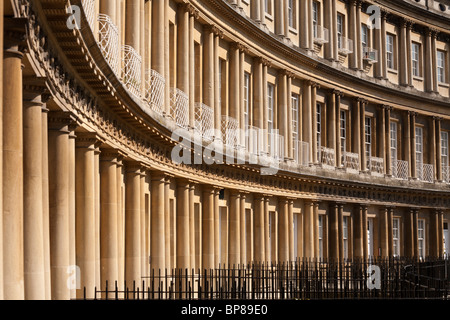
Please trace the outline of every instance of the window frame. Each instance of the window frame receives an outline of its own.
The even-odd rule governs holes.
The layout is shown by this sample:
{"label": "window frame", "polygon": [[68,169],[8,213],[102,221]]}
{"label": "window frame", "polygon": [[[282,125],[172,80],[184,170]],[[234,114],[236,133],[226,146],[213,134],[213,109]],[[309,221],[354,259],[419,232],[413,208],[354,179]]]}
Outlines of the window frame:
{"label": "window frame", "polygon": [[421,49],[421,44],[417,42],[412,42],[411,45],[411,63],[412,73],[414,77],[422,77],[422,71],[421,56],[422,58]]}
{"label": "window frame", "polygon": [[[396,61],[395,57],[396,49],[396,37],[394,34],[388,33],[386,35],[386,60],[387,68],[392,70],[396,70]],[[389,39],[392,39],[392,43],[389,43]],[[389,47],[392,47],[390,51]]]}
{"label": "window frame", "polygon": [[[442,50],[437,50],[436,57],[436,61],[437,67],[436,65],[437,71],[436,69],[437,75],[437,79],[438,83],[447,83],[446,64],[447,56],[447,52]],[[440,55],[442,55],[442,59],[440,59]],[[442,65],[440,65],[440,62],[442,62]]]}

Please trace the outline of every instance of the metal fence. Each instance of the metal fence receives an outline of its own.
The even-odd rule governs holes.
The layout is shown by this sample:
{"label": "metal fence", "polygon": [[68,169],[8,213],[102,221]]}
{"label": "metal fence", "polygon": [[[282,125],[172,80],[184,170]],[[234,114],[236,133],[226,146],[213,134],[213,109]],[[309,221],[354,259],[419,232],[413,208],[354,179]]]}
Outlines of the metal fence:
{"label": "metal fence", "polygon": [[257,264],[235,267],[223,267],[212,270],[166,270],[152,273],[150,277],[143,278],[141,283],[123,284],[120,287],[117,283],[95,291],[95,299],[140,300],[279,300],[289,299],[304,300],[349,299],[433,299],[450,300],[448,268],[450,261],[443,259],[433,259],[423,263],[413,259],[372,259],[365,261],[350,261],[338,262],[319,260],[304,260],[280,265],[266,264]]}

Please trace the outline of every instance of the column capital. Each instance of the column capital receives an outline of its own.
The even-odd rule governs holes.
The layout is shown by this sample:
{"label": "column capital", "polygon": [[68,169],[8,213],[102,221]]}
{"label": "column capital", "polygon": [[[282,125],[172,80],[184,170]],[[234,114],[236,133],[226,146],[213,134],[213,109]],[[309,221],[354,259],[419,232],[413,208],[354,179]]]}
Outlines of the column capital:
{"label": "column capital", "polygon": [[382,106],[381,104],[381,108],[385,109],[386,110],[391,111],[395,108],[392,106],[383,104]]}
{"label": "column capital", "polygon": [[5,17],[4,22],[4,54],[5,56],[9,55],[18,57],[18,58],[22,59],[27,50],[28,46],[26,40],[26,32],[27,18],[15,18]]}
{"label": "column capital", "polygon": [[271,62],[267,58],[260,56],[261,57],[257,57],[256,60],[257,62],[262,64],[262,65],[267,67],[271,67]]}
{"label": "column capital", "polygon": [[95,151],[98,147],[98,143],[102,140],[101,139],[95,132],[77,132],[76,135],[76,147],[79,148],[86,148],[91,149]]}
{"label": "column capital", "polygon": [[341,91],[337,89],[332,89],[332,94],[333,94],[337,97],[341,98],[345,96],[345,94]]}
{"label": "column capital", "polygon": [[220,37],[218,38],[222,39],[224,38],[224,34],[223,30],[221,30],[218,26],[211,24],[207,24],[209,25],[204,25],[204,30],[214,34],[214,35]]}
{"label": "column capital", "polygon": [[101,153],[100,160],[101,161],[117,163],[120,156],[121,156],[121,152],[119,150],[112,148],[106,147],[108,148],[100,148]]}
{"label": "column capital", "polygon": [[61,111],[52,111],[48,112],[48,126],[49,130],[61,131],[62,132],[69,134],[71,131],[71,127],[77,124],[76,118],[71,114],[72,113]]}
{"label": "column capital", "polygon": [[199,11],[189,2],[183,2],[185,3],[181,3],[180,6],[182,8],[189,13],[189,15],[197,19],[199,18]]}
{"label": "column capital", "polygon": [[408,110],[408,115],[414,118],[417,117],[418,113],[415,111]]}

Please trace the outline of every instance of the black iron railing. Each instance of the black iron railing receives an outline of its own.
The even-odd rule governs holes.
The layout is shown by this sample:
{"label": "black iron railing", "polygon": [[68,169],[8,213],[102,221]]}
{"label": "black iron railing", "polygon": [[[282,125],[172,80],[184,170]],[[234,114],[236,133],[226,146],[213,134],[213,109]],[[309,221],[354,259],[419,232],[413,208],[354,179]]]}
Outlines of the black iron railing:
{"label": "black iron railing", "polygon": [[95,299],[115,299],[136,300],[140,299],[159,300],[267,300],[300,299],[314,300],[325,299],[413,299],[417,298],[438,299],[450,299],[448,269],[449,264],[448,259],[428,259],[426,263],[416,259],[372,259],[366,260],[336,262],[323,260],[304,260],[276,265],[272,264],[256,264],[241,266],[222,267],[212,270],[197,270],[177,269],[154,272],[148,277],[144,277],[140,283],[106,284],[102,289],[95,288]]}

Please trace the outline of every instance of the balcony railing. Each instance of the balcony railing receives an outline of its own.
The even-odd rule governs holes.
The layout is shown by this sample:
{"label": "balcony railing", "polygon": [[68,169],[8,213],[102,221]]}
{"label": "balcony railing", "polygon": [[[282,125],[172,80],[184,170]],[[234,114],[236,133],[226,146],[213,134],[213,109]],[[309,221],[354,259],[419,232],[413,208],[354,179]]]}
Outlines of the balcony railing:
{"label": "balcony railing", "polygon": [[95,25],[96,20],[95,5],[95,0],[82,0],[82,6],[84,11],[89,25],[92,31],[96,30],[95,29],[94,27]]}
{"label": "balcony railing", "polygon": [[144,101],[147,103],[150,108],[158,114],[161,115],[163,114],[165,99],[165,78],[160,74],[154,70],[150,69],[146,71],[146,77]]}
{"label": "balcony railing", "polygon": [[141,93],[141,77],[142,69],[141,71],[142,62],[142,58],[133,47],[126,45],[122,47],[123,55],[123,66],[122,81],[129,91],[135,95],[139,97]]}
{"label": "balcony railing", "polygon": [[342,157],[343,158],[342,165],[347,169],[358,172],[360,170],[359,155],[358,153],[345,152]]}
{"label": "balcony railing", "polygon": [[222,116],[222,137],[224,145],[233,148],[237,146],[237,137],[238,121],[235,119],[231,117],[227,116]]}
{"label": "balcony railing", "polygon": [[170,116],[176,124],[179,127],[187,129],[189,122],[189,98],[187,94],[177,88],[171,88],[170,97]]}
{"label": "balcony railing", "polygon": [[314,25],[314,30],[313,28],[314,36],[314,42],[320,44],[328,43],[329,41],[329,30],[326,28],[322,26],[318,25]]}
{"label": "balcony railing", "polygon": [[442,166],[442,178],[443,182],[450,183],[450,166]]}
{"label": "balcony railing", "polygon": [[378,62],[378,51],[369,47],[364,47],[363,50],[363,60],[367,61],[369,63],[374,63]]}
{"label": "balcony railing", "polygon": [[277,131],[272,131],[274,132],[269,132],[269,156],[274,159],[278,161],[284,161],[285,150],[284,147],[284,136],[280,135]]}
{"label": "balcony railing", "polygon": [[246,147],[248,152],[253,156],[258,156],[264,153],[264,133],[265,131],[259,128],[252,126],[249,125],[246,130],[245,135],[246,133]]}
{"label": "balcony railing", "polygon": [[116,75],[120,75],[120,62],[119,39],[119,31],[116,25],[112,21],[108,15],[101,14],[98,16],[99,28],[99,39],[98,43],[103,55],[107,61],[113,71]]}
{"label": "balcony railing", "polygon": [[395,160],[392,167],[392,174],[394,178],[405,180],[408,180],[409,172],[409,162],[407,161],[399,160]]}
{"label": "balcony railing", "polygon": [[322,146],[320,149],[318,158],[320,162],[320,164],[331,167],[334,167],[335,165],[335,150],[330,148],[324,147]]}
{"label": "balcony railing", "polygon": [[339,52],[345,55],[349,54],[353,52],[353,40],[346,38],[348,37],[343,36],[339,36],[338,43],[338,48]]}
{"label": "balcony railing", "polygon": [[309,166],[310,161],[309,156],[309,143],[297,140],[298,141],[294,141],[294,161],[298,164],[304,166]]}
{"label": "balcony railing", "polygon": [[384,159],[382,158],[371,156],[368,160],[368,167],[370,171],[371,172],[377,174],[384,174]]}
{"label": "balcony railing", "polygon": [[212,108],[202,103],[196,103],[195,108],[195,126],[196,130],[200,133],[203,138],[204,139],[209,141],[213,140],[214,136],[214,113]]}
{"label": "balcony railing", "polygon": [[422,179],[423,181],[433,183],[434,181],[434,166],[430,164],[423,164],[422,177]]}

